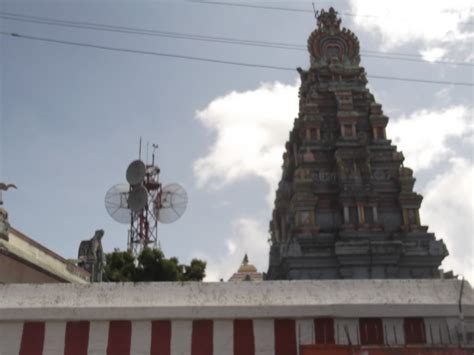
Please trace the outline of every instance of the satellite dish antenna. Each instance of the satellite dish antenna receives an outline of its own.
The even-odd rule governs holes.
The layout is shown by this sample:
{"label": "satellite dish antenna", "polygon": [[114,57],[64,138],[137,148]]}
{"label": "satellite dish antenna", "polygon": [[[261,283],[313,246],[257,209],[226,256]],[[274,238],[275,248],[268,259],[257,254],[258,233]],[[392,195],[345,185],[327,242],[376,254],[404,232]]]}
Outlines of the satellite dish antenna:
{"label": "satellite dish antenna", "polygon": [[105,206],[107,211],[112,218],[117,222],[126,224],[130,223],[130,217],[131,219],[130,211],[128,207],[129,184],[116,184],[110,188],[107,192],[105,196]]}
{"label": "satellite dish antenna", "polygon": [[157,197],[156,203],[155,214],[156,218],[162,223],[170,223],[174,222],[180,218],[184,213],[186,209],[188,199],[186,191],[178,184],[174,183],[165,186]]}
{"label": "satellite dish antenna", "polygon": [[129,165],[126,172],[126,178],[130,185],[137,185],[143,182],[146,172],[146,167],[142,160],[136,160],[129,164]]}
{"label": "satellite dish antenna", "polygon": [[129,194],[128,199],[128,207],[131,211],[135,212],[139,212],[141,210],[147,205],[148,201],[148,193],[146,189],[143,185],[138,185],[134,187],[133,186]]}

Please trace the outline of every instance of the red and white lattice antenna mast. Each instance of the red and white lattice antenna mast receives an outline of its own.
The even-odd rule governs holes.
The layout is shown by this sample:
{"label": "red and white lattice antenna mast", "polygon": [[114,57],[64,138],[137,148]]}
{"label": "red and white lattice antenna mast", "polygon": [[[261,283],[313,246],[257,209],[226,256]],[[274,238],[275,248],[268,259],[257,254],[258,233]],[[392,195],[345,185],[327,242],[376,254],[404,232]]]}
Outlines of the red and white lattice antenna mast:
{"label": "red and white lattice antenna mast", "polygon": [[[145,247],[154,248],[159,247],[158,230],[158,222],[169,223],[176,221],[185,211],[187,204],[187,195],[184,189],[178,184],[171,184],[163,187],[159,179],[160,169],[155,163],[155,152],[159,145],[153,144],[152,163],[147,165],[140,159],[136,160],[129,164],[126,173],[127,184],[118,184],[112,187],[107,193],[105,199],[106,208],[112,218],[119,222],[130,224],[127,243],[128,249],[134,256],[138,256]],[[141,140],[140,138],[139,158],[141,158]]]}

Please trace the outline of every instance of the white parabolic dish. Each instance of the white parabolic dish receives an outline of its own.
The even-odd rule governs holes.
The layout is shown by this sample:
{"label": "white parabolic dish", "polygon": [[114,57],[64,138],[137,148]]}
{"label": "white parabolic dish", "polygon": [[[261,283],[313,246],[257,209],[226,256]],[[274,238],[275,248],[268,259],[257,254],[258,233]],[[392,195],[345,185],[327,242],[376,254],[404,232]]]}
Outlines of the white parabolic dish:
{"label": "white parabolic dish", "polygon": [[105,196],[105,206],[107,211],[112,218],[117,222],[126,224],[130,223],[131,213],[128,207],[128,202],[129,188],[130,188],[128,184],[116,184],[110,188],[107,192]]}
{"label": "white parabolic dish", "polygon": [[145,187],[141,185],[137,185],[139,186],[132,187],[128,197],[128,207],[131,211],[136,212],[140,211],[142,209],[147,205],[148,201],[148,193]]}
{"label": "white parabolic dish", "polygon": [[175,221],[181,217],[184,213],[186,209],[188,200],[187,194],[183,187],[175,183],[167,185],[162,189],[160,196],[160,201],[157,201],[157,209],[155,210],[155,214],[158,220],[162,223],[171,223]]}
{"label": "white parabolic dish", "polygon": [[137,185],[141,183],[142,183],[146,173],[146,167],[142,160],[134,160],[128,167],[126,173],[126,178],[130,185]]}

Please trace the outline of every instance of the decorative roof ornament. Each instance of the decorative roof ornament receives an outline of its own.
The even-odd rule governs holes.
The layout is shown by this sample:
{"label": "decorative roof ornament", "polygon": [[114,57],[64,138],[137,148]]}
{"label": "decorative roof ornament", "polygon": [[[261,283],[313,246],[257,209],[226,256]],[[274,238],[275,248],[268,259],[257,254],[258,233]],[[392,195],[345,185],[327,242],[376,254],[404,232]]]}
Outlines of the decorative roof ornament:
{"label": "decorative roof ornament", "polygon": [[335,8],[331,7],[327,13],[324,9],[319,12],[319,16],[317,17],[317,21],[318,29],[323,29],[328,30],[331,32],[333,32],[340,29],[341,19],[337,17],[338,12],[333,9]]}
{"label": "decorative roof ornament", "polygon": [[2,195],[2,191],[6,191],[10,188],[12,188],[17,189],[17,188],[14,184],[10,184],[0,183],[0,239],[9,240],[8,234],[9,234],[10,225],[8,219],[8,213],[5,209],[1,207],[3,204]]}
{"label": "decorative roof ornament", "polygon": [[312,33],[308,39],[308,49],[311,55],[311,67],[317,67],[328,66],[336,63],[348,67],[356,67],[360,64],[359,47],[359,42],[356,36],[349,30],[345,28],[341,28],[341,20],[337,15],[338,13],[332,7],[327,11],[321,10],[317,18],[317,29]]}
{"label": "decorative roof ornament", "polygon": [[249,264],[249,262],[247,254],[245,254],[241,265],[239,269],[238,270],[239,273],[253,273],[257,272],[257,270],[255,266],[251,264]]}
{"label": "decorative roof ornament", "polygon": [[263,274],[257,271],[257,269],[254,265],[249,263],[249,259],[246,253],[237,272],[232,275],[229,281],[233,282],[252,281],[263,281]]}
{"label": "decorative roof ornament", "polygon": [[1,191],[6,191],[10,188],[12,188],[17,189],[16,185],[12,184],[10,184],[0,183],[0,205],[3,205],[2,195]]}
{"label": "decorative roof ornament", "polygon": [[1,207],[0,208],[0,239],[3,239],[7,241],[9,240],[9,233],[10,225],[8,219],[8,214],[6,210]]}

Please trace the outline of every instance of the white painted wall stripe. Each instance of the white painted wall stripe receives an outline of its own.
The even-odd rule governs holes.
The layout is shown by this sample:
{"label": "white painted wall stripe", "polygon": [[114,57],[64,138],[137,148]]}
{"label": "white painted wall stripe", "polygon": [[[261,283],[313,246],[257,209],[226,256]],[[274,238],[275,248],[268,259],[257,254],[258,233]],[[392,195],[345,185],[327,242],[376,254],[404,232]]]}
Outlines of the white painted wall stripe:
{"label": "white painted wall stripe", "polygon": [[311,344],[315,344],[315,340],[314,319],[302,319],[296,321],[297,343],[302,345]]}
{"label": "white painted wall stripe", "polygon": [[[458,336],[459,322],[459,318],[445,318],[446,323],[447,327],[446,334],[448,338],[449,344],[458,344],[459,341]],[[470,322],[467,318],[465,325],[467,325],[471,322],[472,326],[474,326],[474,318],[473,320],[472,317]],[[468,328],[465,330],[469,332]]]}
{"label": "white painted wall stripe", "polygon": [[131,346],[131,351],[130,351],[132,355],[149,355],[151,347],[151,321],[132,321]]}
{"label": "white painted wall stripe", "polygon": [[313,344],[315,343],[315,338],[314,319],[301,319],[296,321],[296,333],[297,349],[297,353],[300,354],[300,345]]}
{"label": "white painted wall stripe", "polygon": [[274,326],[274,319],[253,319],[253,325],[255,344],[255,355],[274,355],[275,351]]}
{"label": "white painted wall stripe", "polygon": [[401,345],[405,344],[404,329],[404,325],[403,318],[387,318],[383,320],[384,336],[384,342],[389,345]]}
{"label": "white painted wall stripe", "polygon": [[428,344],[439,345],[444,345],[449,344],[452,340],[452,336],[448,328],[448,323],[446,318],[425,318],[424,321],[425,324],[426,340]]}
{"label": "white painted wall stripe", "polygon": [[342,345],[346,345],[350,343],[348,337],[350,338],[350,342],[352,345],[356,345],[360,343],[359,334],[359,319],[340,318],[336,318],[334,323],[336,332],[336,343]]}
{"label": "white painted wall stripe", "polygon": [[90,321],[89,338],[88,355],[106,355],[107,345],[108,341],[109,323],[108,321]]}
{"label": "white painted wall stripe", "polygon": [[171,323],[171,355],[190,355],[191,353],[192,324],[192,321],[184,320],[173,320]]}
{"label": "white painted wall stripe", "polygon": [[0,355],[16,355],[19,353],[23,328],[23,322],[6,322],[4,323],[0,323]]}
{"label": "white painted wall stripe", "polygon": [[213,354],[216,355],[223,354],[221,355],[229,354],[233,354],[233,320],[215,320],[213,327]]}
{"label": "white painted wall stripe", "polygon": [[65,340],[66,322],[45,322],[45,331],[43,351],[43,355],[55,355],[64,354],[65,346]]}

